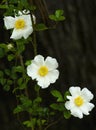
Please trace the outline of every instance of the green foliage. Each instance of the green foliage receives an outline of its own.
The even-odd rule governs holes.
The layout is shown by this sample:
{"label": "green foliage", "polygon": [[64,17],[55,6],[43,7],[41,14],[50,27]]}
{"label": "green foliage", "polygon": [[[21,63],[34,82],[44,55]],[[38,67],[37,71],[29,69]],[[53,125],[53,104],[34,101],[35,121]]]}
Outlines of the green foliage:
{"label": "green foliage", "polygon": [[7,4],[5,5],[0,5],[0,9],[8,9],[8,5]]}
{"label": "green foliage", "polygon": [[15,55],[11,54],[9,54],[7,58],[9,60],[7,61],[12,61],[15,57]]}
{"label": "green foliage", "polygon": [[29,122],[29,120],[27,121],[25,121],[22,123],[28,127],[34,128],[36,124],[36,118],[32,118]]}
{"label": "green foliage", "polygon": [[13,83],[13,81],[11,80],[6,80],[6,83],[3,88],[5,91],[9,91],[11,86]]}
{"label": "green foliage", "polygon": [[66,110],[65,110],[63,114],[65,119],[69,119],[71,116],[71,115],[70,111]]}
{"label": "green foliage", "polygon": [[1,47],[0,49],[0,58],[3,58],[5,55],[4,51]]}
{"label": "green foliage", "polygon": [[14,109],[13,113],[14,111],[14,114],[18,113],[23,111],[23,109],[21,105],[19,105]]}
{"label": "green foliage", "polygon": [[[4,77],[5,74],[9,75],[8,69],[7,69],[3,72],[4,71],[0,71],[0,84],[4,87],[2,88],[6,91],[9,91],[11,86],[13,83],[13,81]],[[4,72],[5,72],[5,73],[4,74]]]}
{"label": "green foliage", "polygon": [[13,113],[14,111],[14,114],[25,111],[29,111],[31,109],[32,105],[32,101],[29,99],[27,99],[29,98],[23,95],[22,95],[20,96],[19,96],[21,104],[20,105],[16,105],[18,106],[14,109]]}
{"label": "green foliage", "polygon": [[23,122],[23,124],[27,126],[28,127],[34,128],[36,125],[41,127],[42,124],[43,126],[46,122],[47,121],[43,119],[41,120],[42,119],[31,118],[30,122],[29,120]]}
{"label": "green foliage", "polygon": [[[33,25],[33,35],[26,39],[22,38],[18,40],[14,40],[10,39],[10,43],[9,41],[6,43],[0,43],[0,55],[1,61],[3,58],[7,59],[8,67],[4,66],[4,70],[2,72],[0,69],[0,83],[5,91],[9,91],[15,94],[16,98],[18,102],[17,106],[14,108],[13,113],[18,115],[20,113],[27,113],[29,117],[29,120],[23,121],[23,125],[34,130],[36,129],[40,130],[44,128],[41,126],[47,125],[56,113],[57,112],[63,113],[61,114],[65,116],[63,117],[67,119],[70,117],[70,112],[66,110],[64,104],[66,100],[66,96],[69,95],[69,91],[64,94],[57,90],[52,90],[51,93],[56,99],[56,100],[55,104],[54,102],[46,106],[46,104],[44,104],[44,99],[43,101],[42,96],[40,93],[40,86],[39,86],[34,82],[29,78],[26,72],[26,67],[32,63],[32,60],[27,60],[27,58],[23,57],[23,55],[26,50],[26,44],[32,43],[34,48],[33,52],[37,51],[36,39],[35,35],[36,31],[42,31],[50,29],[52,27],[48,27],[43,23],[37,23]],[[18,11],[21,11],[23,14],[23,10],[25,10],[30,12],[30,14],[35,14],[37,7],[32,2],[32,5],[29,4],[28,0],[4,0],[1,2],[0,9],[4,10],[4,15],[2,16],[14,16],[12,17],[18,16]],[[57,25],[57,22],[65,20],[64,13],[64,11],[59,9],[60,10],[56,10],[54,14],[50,15],[49,14],[49,19],[55,21]],[[30,96],[30,95],[29,91],[33,91],[34,93],[35,94]],[[31,83],[32,85],[32,87],[28,87]]]}
{"label": "green foliage", "polygon": [[52,90],[51,93],[53,96],[57,98],[57,102],[64,102],[64,100],[62,94],[57,90]]}
{"label": "green foliage", "polygon": [[35,30],[38,31],[43,31],[47,29],[48,29],[45,24],[41,23],[40,24],[36,24],[35,26]]}
{"label": "green foliage", "polygon": [[13,72],[16,72],[23,73],[24,68],[21,66],[14,66],[12,69]]}
{"label": "green foliage", "polygon": [[49,15],[49,18],[54,21],[56,21],[56,22],[65,20],[65,17],[63,16],[64,12],[63,10],[57,10],[56,9],[55,14]]}
{"label": "green foliage", "polygon": [[27,60],[25,63],[26,66],[30,65],[32,62],[32,60]]}
{"label": "green foliage", "polygon": [[51,108],[55,110],[61,111],[61,112],[65,110],[64,105],[63,103],[59,103],[59,104],[54,103],[50,105]]}
{"label": "green foliage", "polygon": [[67,90],[64,94],[64,100],[66,101],[67,100],[67,96],[70,96],[70,92],[68,91]]}
{"label": "green foliage", "polygon": [[56,90],[52,90],[51,93],[53,96],[57,98],[57,102],[50,105],[50,107],[54,110],[59,111],[63,113],[65,119],[69,119],[71,116],[70,110],[69,112],[67,109],[66,109],[64,104],[67,99],[67,96],[70,95],[69,91],[67,91],[63,94],[65,95],[63,96],[60,91]]}
{"label": "green foliage", "polygon": [[1,79],[0,77],[0,82],[2,86],[4,86],[6,82],[6,79],[2,77]]}

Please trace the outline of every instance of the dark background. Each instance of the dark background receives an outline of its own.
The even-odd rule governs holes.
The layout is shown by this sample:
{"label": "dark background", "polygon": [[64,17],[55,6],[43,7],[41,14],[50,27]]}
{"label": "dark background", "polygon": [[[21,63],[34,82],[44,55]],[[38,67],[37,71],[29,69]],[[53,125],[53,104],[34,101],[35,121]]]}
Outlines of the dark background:
{"label": "dark background", "polygon": [[[92,102],[95,104],[96,96],[95,98],[96,90],[96,0],[50,0],[45,0],[45,4],[42,2],[44,7],[41,12],[39,11],[40,7],[39,0],[38,1],[38,2],[35,0],[35,4],[37,4],[38,10],[36,15],[38,16],[36,21],[42,21],[42,12],[44,13],[45,19],[43,19],[43,20],[46,24],[51,25],[55,23],[50,23],[49,19],[48,21],[47,13],[51,14],[52,12],[53,14],[56,9],[63,9],[66,20],[62,22],[60,22],[56,28],[57,29],[52,30],[48,30],[41,32],[37,32],[37,42],[38,54],[42,54],[46,57],[48,55],[54,57],[58,60],[59,64],[60,76],[56,83],[45,90],[42,90],[42,93],[48,93],[43,96],[46,97],[45,105],[46,103],[51,101],[48,95],[49,94],[52,87],[56,88],[62,92],[67,90],[71,86],[81,86],[81,88],[86,87],[94,94],[94,98]],[[0,130],[12,130],[19,129],[20,124],[15,117],[12,112],[13,108],[14,108],[15,96],[10,93],[5,92],[2,88],[2,85],[0,88]],[[96,114],[95,107],[90,114],[89,116],[85,116],[82,120],[73,117],[68,120],[63,119],[58,122],[59,123],[48,129],[49,130],[82,130],[80,129],[85,130],[85,129],[90,130],[96,130],[95,119],[96,121]],[[6,41],[6,38],[8,38],[8,35],[4,34],[3,25],[2,15],[2,11],[0,11],[0,42]],[[28,55],[30,59],[32,55],[32,54],[28,50]],[[1,66],[6,63],[0,61]],[[45,9],[45,5],[46,3],[47,9],[48,10]],[[21,129],[20,130],[24,128],[20,128]]]}

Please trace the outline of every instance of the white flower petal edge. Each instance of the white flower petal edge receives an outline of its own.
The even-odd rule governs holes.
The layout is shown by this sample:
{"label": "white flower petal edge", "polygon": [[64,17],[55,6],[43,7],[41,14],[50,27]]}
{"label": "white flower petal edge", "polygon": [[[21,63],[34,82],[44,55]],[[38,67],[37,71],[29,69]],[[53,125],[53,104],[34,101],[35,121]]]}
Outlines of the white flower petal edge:
{"label": "white flower petal edge", "polygon": [[35,57],[33,61],[33,63],[34,61],[36,65],[39,66],[44,65],[44,57],[42,55],[39,55],[35,56]]}
{"label": "white flower petal edge", "polygon": [[76,86],[74,90],[74,86],[73,86],[69,88],[69,93],[70,91],[71,95],[76,95],[80,94],[81,90],[81,88],[77,86]]}
{"label": "white flower petal edge", "polygon": [[[30,14],[30,11],[25,9],[26,10],[21,11],[23,12],[19,11],[18,10],[18,15],[26,15]],[[36,18],[34,14],[32,14],[32,16],[34,24],[36,24]]]}
{"label": "white flower petal edge", "polygon": [[81,118],[79,119],[83,118],[83,113],[85,115],[89,115],[90,113],[89,112],[94,108],[94,104],[90,103],[90,100],[92,100],[94,96],[93,95],[87,88],[83,88],[81,91],[81,88],[76,86],[76,87],[73,86],[69,88],[69,91],[71,95],[66,97],[68,98],[67,99],[70,101],[66,101],[65,104],[65,108],[68,110],[70,110],[71,114],[76,117]]}
{"label": "white flower petal edge", "polygon": [[92,100],[94,96],[93,95],[87,88],[83,88],[82,91],[82,96],[86,98],[87,102],[88,101]]}
{"label": "white flower petal edge", "polygon": [[[31,64],[27,66],[27,71],[28,77],[29,75],[32,79],[36,79],[38,85],[42,88],[47,88],[51,83],[55,83],[59,76],[59,71],[57,70],[58,64],[56,59],[48,56],[44,61],[44,57],[41,55],[37,55],[37,57],[36,55],[34,59],[33,59]],[[51,64],[52,62],[52,66]]]}
{"label": "white flower petal edge", "polygon": [[15,18],[14,18],[10,16],[6,16],[8,17],[4,17],[4,24],[6,28],[6,29],[10,29],[14,28]]}
{"label": "white flower petal edge", "polygon": [[45,88],[46,88],[50,85],[50,81],[48,77],[47,76],[44,78],[38,77],[37,80],[39,87],[40,85],[42,89]]}
{"label": "white flower petal edge", "polygon": [[48,76],[50,79],[50,83],[55,83],[56,80],[54,79],[58,79],[59,75],[59,71],[56,69],[52,71],[49,71]]}
{"label": "white flower petal edge", "polygon": [[21,30],[18,30],[14,29],[10,38],[13,39],[17,40],[22,38],[23,36],[25,40],[26,39],[27,39],[30,34],[32,33],[33,29],[31,26],[29,28]]}
{"label": "white flower petal edge", "polygon": [[22,38],[22,35],[23,31],[22,30],[18,30],[14,29],[11,36],[9,37],[12,39],[13,39],[17,40]]}
{"label": "white flower petal edge", "polygon": [[33,31],[33,29],[31,25],[30,27],[24,30],[22,31],[24,31],[23,36],[26,40]]}
{"label": "white flower petal edge", "polygon": [[50,67],[50,70],[56,69],[58,66],[57,60],[48,56],[45,61],[45,63],[48,67],[49,69]]}

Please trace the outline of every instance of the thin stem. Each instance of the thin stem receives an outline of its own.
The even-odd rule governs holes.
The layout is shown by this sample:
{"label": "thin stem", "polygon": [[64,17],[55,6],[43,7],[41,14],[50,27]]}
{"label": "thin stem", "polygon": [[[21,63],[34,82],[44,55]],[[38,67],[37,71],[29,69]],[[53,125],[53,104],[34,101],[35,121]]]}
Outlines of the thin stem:
{"label": "thin stem", "polygon": [[33,126],[31,129],[32,130],[34,130]]}
{"label": "thin stem", "polygon": [[[20,53],[20,57],[19,55],[20,59],[21,66],[23,67],[23,76],[25,79],[24,75],[25,77],[25,69],[23,59],[22,55]],[[26,87],[25,89],[25,93],[28,98],[29,96],[28,89]],[[31,122],[32,117],[30,113],[29,112],[29,118]],[[34,130],[34,127],[32,125],[31,130]]]}
{"label": "thin stem", "polygon": [[33,37],[33,41],[34,53],[35,57],[37,54],[37,47],[36,36],[36,32],[34,30]]}
{"label": "thin stem", "polygon": [[47,126],[44,130],[46,130],[50,127],[56,124],[61,120],[62,116],[59,118],[59,119],[53,122]]}
{"label": "thin stem", "polygon": [[43,22],[47,25],[49,25],[48,21],[49,22],[48,16],[48,12],[46,4],[44,0],[39,0],[37,1],[35,0],[35,3],[39,10],[42,17]]}

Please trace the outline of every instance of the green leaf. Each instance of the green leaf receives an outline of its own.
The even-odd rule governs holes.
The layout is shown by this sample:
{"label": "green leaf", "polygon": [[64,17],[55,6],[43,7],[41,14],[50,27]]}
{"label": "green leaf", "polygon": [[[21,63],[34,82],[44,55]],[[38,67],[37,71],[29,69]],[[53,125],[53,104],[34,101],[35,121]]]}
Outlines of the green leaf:
{"label": "green leaf", "polygon": [[33,103],[38,103],[42,102],[42,98],[40,97],[36,97],[38,98],[34,99]]}
{"label": "green leaf", "polygon": [[0,43],[0,47],[4,49],[7,49],[7,45],[3,43]]}
{"label": "green leaf", "polygon": [[35,29],[37,30],[35,31],[40,31],[48,29],[45,24],[41,23],[40,24],[36,24]]}
{"label": "green leaf", "polygon": [[26,66],[30,65],[32,62],[32,60],[27,60],[25,63]]}
{"label": "green leaf", "polygon": [[1,71],[0,76],[0,82],[3,87],[3,88],[5,91],[9,91],[10,89],[10,85],[12,85],[13,81],[9,79],[6,79],[3,77],[4,75],[1,70],[0,73]]}
{"label": "green leaf", "polygon": [[46,120],[42,119],[41,122],[43,126],[46,122]]}
{"label": "green leaf", "polygon": [[64,105],[65,104],[58,104],[54,103],[49,106],[55,110],[62,111],[64,111],[65,110]]}
{"label": "green leaf", "polygon": [[19,105],[14,109],[13,113],[16,114],[23,111],[22,107]]}
{"label": "green leaf", "polygon": [[44,120],[38,119],[37,121],[37,125],[40,126],[45,124],[46,122],[46,120],[42,119]]}
{"label": "green leaf", "polygon": [[68,91],[67,90],[64,94],[64,100],[68,99],[67,98],[67,96],[70,96],[70,92]]}
{"label": "green leaf", "polygon": [[57,19],[55,15],[49,15],[49,18],[54,21],[57,21]]}
{"label": "green leaf", "polygon": [[22,84],[23,80],[22,76],[21,78],[19,78],[17,82],[19,86]]}
{"label": "green leaf", "polygon": [[12,61],[13,60],[15,56],[13,54],[9,54],[11,55],[8,55],[7,59],[8,57],[8,61]]}
{"label": "green leaf", "polygon": [[64,11],[62,10],[57,10],[56,9],[55,14],[49,15],[49,18],[54,21],[58,21],[56,22],[61,21],[65,20],[65,17],[63,15]]}
{"label": "green leaf", "polygon": [[14,72],[14,68],[13,66],[11,72],[10,77],[11,79],[16,80],[18,76],[17,75],[15,71]]}
{"label": "green leaf", "polygon": [[17,67],[13,67],[13,71],[16,72],[23,72],[23,67],[21,66],[15,66]]}
{"label": "green leaf", "polygon": [[55,15],[57,18],[58,18],[63,15],[64,11],[62,10],[56,10]]}
{"label": "green leaf", "polygon": [[65,119],[69,119],[71,116],[71,115],[70,111],[66,111],[62,114],[64,114]]}
{"label": "green leaf", "polygon": [[29,98],[23,95],[20,97],[21,104],[22,102],[22,107],[25,109],[30,108],[28,107],[32,106],[32,101],[29,99],[27,99]]}
{"label": "green leaf", "polygon": [[3,88],[5,91],[9,91],[10,90],[10,86],[6,84],[6,86],[5,84]]}
{"label": "green leaf", "polygon": [[27,40],[26,40],[22,38],[22,39],[17,40],[16,42],[17,46],[17,50],[20,55],[25,49],[25,44]]}
{"label": "green leaf", "polygon": [[22,123],[28,127],[32,127],[33,125],[31,121],[25,121]]}
{"label": "green leaf", "polygon": [[22,96],[21,94],[20,99],[21,104],[17,106],[14,110],[14,113],[18,113],[24,111],[31,112],[32,110],[32,101],[29,99],[27,99],[29,98],[23,95]]}
{"label": "green leaf", "polygon": [[64,100],[62,94],[57,90],[52,90],[51,93],[54,97],[57,97],[57,101],[59,102],[63,102]]}
{"label": "green leaf", "polygon": [[28,127],[34,128],[34,127],[36,124],[36,118],[32,118],[30,122],[29,120],[23,122],[23,124],[27,126]]}
{"label": "green leaf", "polygon": [[6,81],[6,79],[4,78],[0,78],[0,81],[1,85],[5,85]]}
{"label": "green leaf", "polygon": [[59,109],[58,108],[58,104],[54,104],[56,103],[52,104],[49,106],[55,110]]}
{"label": "green leaf", "polygon": [[22,83],[19,87],[20,90],[22,90],[26,88],[27,87],[25,83]]}
{"label": "green leaf", "polygon": [[6,4],[4,5],[0,5],[0,9],[8,9],[8,5]]}
{"label": "green leaf", "polygon": [[19,86],[18,89],[21,90],[25,89],[27,86],[23,78],[22,77],[18,79],[17,82]]}

